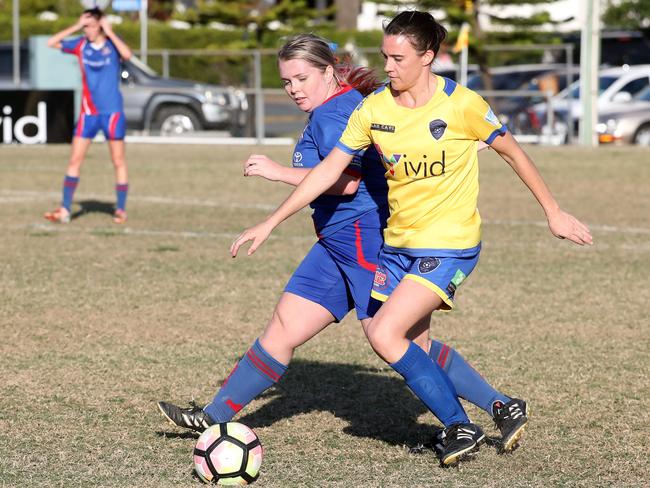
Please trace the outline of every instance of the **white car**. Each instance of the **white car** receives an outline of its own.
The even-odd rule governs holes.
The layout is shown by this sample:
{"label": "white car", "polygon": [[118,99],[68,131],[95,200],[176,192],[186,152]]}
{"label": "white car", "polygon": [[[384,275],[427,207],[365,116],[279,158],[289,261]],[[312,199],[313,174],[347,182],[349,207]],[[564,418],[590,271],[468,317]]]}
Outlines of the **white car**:
{"label": "white car", "polygon": [[[599,112],[619,110],[625,110],[626,105],[639,93],[650,85],[650,65],[635,65],[599,70],[599,94],[597,102]],[[578,80],[552,98],[552,106],[555,120],[568,121],[569,106],[571,109],[571,115],[575,128],[582,115],[582,108],[579,100],[580,96],[580,82]],[[533,110],[541,120],[546,121],[547,103],[539,103],[533,106]]]}
{"label": "white car", "polygon": [[627,143],[650,147],[650,87],[647,88],[636,95],[633,100],[625,104],[625,110],[616,110],[604,111],[599,114],[599,122],[596,127],[600,144],[607,144],[612,143],[616,144]]}

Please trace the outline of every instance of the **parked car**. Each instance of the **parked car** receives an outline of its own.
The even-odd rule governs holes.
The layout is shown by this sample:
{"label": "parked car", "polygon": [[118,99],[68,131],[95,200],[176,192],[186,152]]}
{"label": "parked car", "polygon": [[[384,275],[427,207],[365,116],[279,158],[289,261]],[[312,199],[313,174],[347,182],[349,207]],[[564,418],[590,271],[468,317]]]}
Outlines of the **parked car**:
{"label": "parked car", "polygon": [[635,96],[630,102],[626,103],[624,110],[614,110],[601,113],[599,117],[599,122],[596,127],[599,138],[599,142],[603,144],[612,143],[631,143],[650,147],[650,85]]}
{"label": "parked car", "polygon": [[249,107],[247,98],[244,92],[233,87],[205,84],[187,80],[160,77],[136,57],[132,57],[129,61],[123,62],[121,71],[122,85],[121,89],[124,99],[124,107],[128,129],[149,130],[167,135],[177,135],[194,131],[218,129],[227,130],[234,135],[240,135],[246,124]]}
{"label": "parked car", "polygon": [[[170,135],[202,130],[225,130],[234,135],[240,135],[246,127],[249,115],[249,105],[247,97],[244,92],[233,87],[207,84],[193,81],[161,77],[134,56],[129,61],[123,62],[121,74],[122,82],[121,87],[128,130],[147,130]],[[16,89],[13,80],[13,53],[11,44],[4,43],[0,45],[0,89]],[[20,89],[33,89],[30,70],[30,55],[28,42],[20,45]]]}
{"label": "parked car", "polygon": [[[567,66],[560,64],[528,64],[497,67],[490,70],[494,90],[505,91],[550,91],[555,94],[567,86]],[[507,124],[510,130],[516,134],[527,134],[538,133],[535,114],[530,113],[529,109],[534,103],[546,99],[529,96],[517,96],[506,95],[497,97],[491,96],[493,108],[502,122]],[[483,80],[479,73],[475,73],[468,80],[468,87],[479,92],[485,89]],[[578,66],[571,66],[570,71],[573,80],[579,71]]]}
{"label": "parked car", "polygon": [[[601,69],[599,74],[597,107],[599,113],[627,110],[625,105],[631,101],[633,97],[650,85],[650,65],[640,65]],[[579,100],[580,96],[580,80],[576,81],[552,98],[551,103],[553,111],[554,132],[563,131],[569,133],[569,109],[573,123],[573,133],[577,135],[579,127],[579,121],[582,115],[582,107]],[[549,105],[545,102],[541,102],[530,107],[543,131],[548,131],[547,124],[548,116],[547,111]]]}

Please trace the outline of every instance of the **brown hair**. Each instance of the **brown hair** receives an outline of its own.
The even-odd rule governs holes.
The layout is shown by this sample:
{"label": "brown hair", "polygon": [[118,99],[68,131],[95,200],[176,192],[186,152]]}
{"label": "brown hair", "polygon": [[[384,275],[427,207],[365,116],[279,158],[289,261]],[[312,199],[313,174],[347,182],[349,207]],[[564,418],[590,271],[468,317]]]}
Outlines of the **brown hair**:
{"label": "brown hair", "polygon": [[434,52],[434,58],[438,53],[439,49],[447,34],[447,30],[439,23],[434,18],[430,13],[412,10],[413,11],[404,11],[395,16],[383,29],[385,35],[397,36],[402,35],[407,37],[415,50],[421,55],[430,50]]}
{"label": "brown hair", "polygon": [[104,14],[102,10],[96,7],[95,8],[89,9],[84,10],[83,14],[85,15],[89,15],[98,21],[104,16]]}
{"label": "brown hair", "polygon": [[287,40],[278,53],[278,60],[302,59],[311,65],[324,71],[329,66],[333,66],[335,79],[341,85],[346,84],[350,85],[365,96],[378,88],[382,84],[377,78],[373,70],[369,68],[352,66],[346,63],[339,63],[329,43],[325,39],[310,33],[296,35]]}

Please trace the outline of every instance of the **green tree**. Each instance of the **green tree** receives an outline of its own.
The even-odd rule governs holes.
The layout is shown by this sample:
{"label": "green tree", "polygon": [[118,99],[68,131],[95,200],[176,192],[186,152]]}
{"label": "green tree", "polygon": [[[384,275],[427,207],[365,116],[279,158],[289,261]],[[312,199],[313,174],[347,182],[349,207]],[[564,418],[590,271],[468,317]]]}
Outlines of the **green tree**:
{"label": "green tree", "polygon": [[[35,15],[44,11],[51,11],[63,16],[69,16],[80,15],[82,8],[79,1],[59,0],[20,0],[20,9],[21,15]],[[0,0],[0,12],[7,13],[12,13],[13,0]]]}
{"label": "green tree", "polygon": [[270,23],[276,21],[289,25],[293,28],[304,29],[310,20],[323,16],[323,12],[309,8],[305,0],[280,0],[276,2],[268,0],[249,0],[245,1],[235,0],[199,0],[195,8],[188,9],[186,13],[178,17],[195,24],[207,24],[214,21],[232,26],[251,30],[253,34],[249,41],[255,45],[263,44],[264,38],[268,32]]}
{"label": "green tree", "polygon": [[625,28],[629,29],[650,28],[650,0],[620,0],[618,1],[608,0],[607,5],[602,17],[603,21],[607,27],[612,27]]}

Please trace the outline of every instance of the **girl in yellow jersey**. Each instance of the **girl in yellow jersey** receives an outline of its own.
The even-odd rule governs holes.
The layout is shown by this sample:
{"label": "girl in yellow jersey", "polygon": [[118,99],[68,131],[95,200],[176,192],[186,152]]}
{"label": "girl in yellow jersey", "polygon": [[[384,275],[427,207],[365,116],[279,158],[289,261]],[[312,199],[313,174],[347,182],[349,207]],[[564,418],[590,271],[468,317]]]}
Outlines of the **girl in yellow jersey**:
{"label": "girl in yellow jersey", "polygon": [[[452,308],[455,291],[475,267],[480,251],[480,217],[476,208],[478,195],[478,143],[483,140],[499,153],[523,181],[543,208],[552,234],[580,245],[593,243],[587,226],[560,208],[531,160],[478,94],[449,80],[431,73],[430,67],[447,32],[428,13],[411,11],[399,14],[385,27],[382,48],[389,83],[364,99],[352,115],[338,144],[322,162],[312,170],[286,201],[265,221],[243,232],[233,243],[230,251],[234,257],[243,243],[253,241],[247,253],[252,254],[282,221],[308,204],[335,182],[356,154],[373,145],[381,155],[387,178],[390,215],[384,235],[385,242],[372,291],[373,297],[385,302],[367,327],[368,339],[375,352],[404,378],[411,389],[444,424],[446,432],[442,462],[447,465],[456,462],[463,454],[477,449],[484,436],[479,427],[469,422],[446,375],[442,374],[424,352],[407,339],[415,331],[427,329],[432,311]],[[512,434],[503,441],[507,450],[516,443],[527,421],[525,401],[517,400],[500,414]]]}

